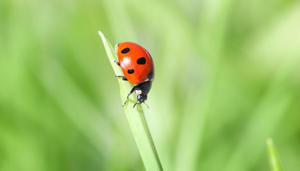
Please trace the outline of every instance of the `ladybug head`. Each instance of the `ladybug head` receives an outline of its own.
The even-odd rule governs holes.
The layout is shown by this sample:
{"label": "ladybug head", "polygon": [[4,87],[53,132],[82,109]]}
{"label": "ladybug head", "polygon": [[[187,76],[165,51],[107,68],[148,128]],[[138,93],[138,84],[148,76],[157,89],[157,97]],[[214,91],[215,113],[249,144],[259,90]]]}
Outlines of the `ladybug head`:
{"label": "ladybug head", "polygon": [[144,102],[147,98],[147,94],[144,94],[146,93],[142,90],[144,89],[138,89],[136,90],[135,91],[135,92],[137,96],[137,104],[140,104]]}
{"label": "ladybug head", "polygon": [[141,104],[142,103],[146,100],[147,100],[147,95],[145,94],[140,94],[138,95],[137,96],[137,104]]}
{"label": "ladybug head", "polygon": [[147,94],[145,94],[145,91],[144,93],[142,89],[136,89],[135,92],[137,95],[137,101],[134,105],[133,107],[137,106],[136,105],[136,104],[140,104],[144,102],[146,99],[147,101]]}

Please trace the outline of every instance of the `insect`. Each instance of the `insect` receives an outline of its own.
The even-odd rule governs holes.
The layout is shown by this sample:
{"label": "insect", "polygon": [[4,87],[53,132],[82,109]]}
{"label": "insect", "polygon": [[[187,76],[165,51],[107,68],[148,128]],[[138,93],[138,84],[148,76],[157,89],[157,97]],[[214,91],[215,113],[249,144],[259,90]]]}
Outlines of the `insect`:
{"label": "insect", "polygon": [[129,81],[131,83],[135,85],[130,91],[123,105],[124,106],[128,101],[131,94],[135,92],[137,96],[137,101],[133,107],[144,102],[147,98],[147,94],[149,93],[152,83],[154,76],[154,66],[152,58],[150,54],[146,49],[139,45],[135,43],[131,42],[122,42],[116,45],[116,52],[118,57],[118,61],[115,61],[121,68],[123,72],[124,76],[115,76],[121,78],[125,81]]}

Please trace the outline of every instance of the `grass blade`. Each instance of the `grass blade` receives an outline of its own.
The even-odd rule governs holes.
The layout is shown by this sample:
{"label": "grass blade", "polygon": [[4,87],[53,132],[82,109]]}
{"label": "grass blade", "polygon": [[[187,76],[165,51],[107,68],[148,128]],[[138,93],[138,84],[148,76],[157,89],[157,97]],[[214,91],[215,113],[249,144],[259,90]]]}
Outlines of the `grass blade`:
{"label": "grass blade", "polygon": [[[140,154],[142,158],[146,170],[151,171],[162,171],[163,169],[156,149],[149,129],[146,121],[144,115],[142,108],[139,104],[134,109],[133,107],[134,101],[129,100],[127,104],[124,108],[127,119],[136,143]],[[109,60],[111,64],[114,71],[115,75],[123,75],[123,74],[119,66],[117,66],[114,62],[116,59],[114,49],[110,42],[106,39],[102,32],[99,31],[99,34],[103,42]],[[120,87],[120,91],[122,102],[124,102],[128,93],[132,87],[132,86],[129,82],[123,81],[120,79],[118,80]]]}
{"label": "grass blade", "polygon": [[271,138],[268,138],[266,141],[269,157],[270,165],[272,171],[282,171],[279,160],[277,153],[274,146],[273,141]]}

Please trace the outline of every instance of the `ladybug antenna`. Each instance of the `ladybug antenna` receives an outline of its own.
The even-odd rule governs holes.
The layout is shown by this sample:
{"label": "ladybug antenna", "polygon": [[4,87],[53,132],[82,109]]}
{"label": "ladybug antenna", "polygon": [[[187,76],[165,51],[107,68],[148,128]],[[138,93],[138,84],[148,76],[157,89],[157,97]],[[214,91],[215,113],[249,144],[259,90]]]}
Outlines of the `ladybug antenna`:
{"label": "ladybug antenna", "polygon": [[123,104],[122,107],[126,107],[125,106],[129,99],[129,97],[127,97],[127,98]]}

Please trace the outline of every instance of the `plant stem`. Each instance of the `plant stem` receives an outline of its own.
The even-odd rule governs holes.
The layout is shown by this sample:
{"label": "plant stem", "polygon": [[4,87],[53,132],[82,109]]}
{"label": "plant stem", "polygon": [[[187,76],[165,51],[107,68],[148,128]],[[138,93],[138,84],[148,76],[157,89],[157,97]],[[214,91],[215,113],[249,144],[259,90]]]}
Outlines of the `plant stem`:
{"label": "plant stem", "polygon": [[[130,100],[127,103],[124,108],[127,119],[132,132],[140,154],[144,164],[146,170],[151,171],[163,171],[162,165],[159,158],[156,148],[149,129],[145,118],[143,110],[140,104],[137,105],[136,108],[132,108],[134,103],[136,99],[134,101]],[[121,75],[123,74],[119,66],[116,65],[114,61],[116,60],[114,49],[109,41],[105,37],[102,32],[99,31],[99,34],[102,40],[109,60],[111,64],[114,71],[115,75]],[[126,98],[128,93],[133,86],[128,82],[118,79],[120,87],[120,93],[122,102],[124,102]]]}

